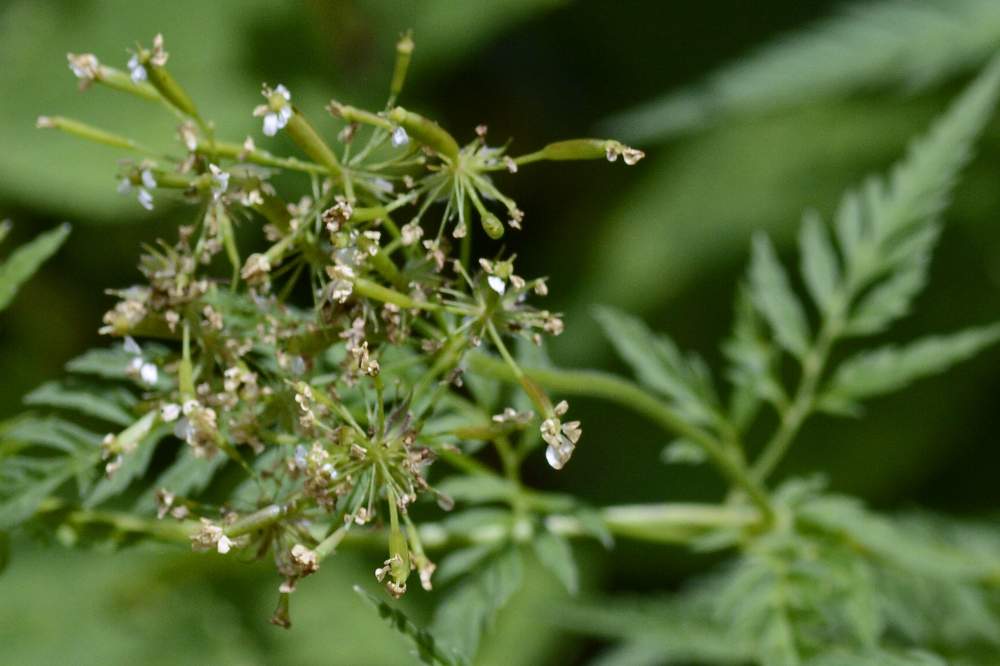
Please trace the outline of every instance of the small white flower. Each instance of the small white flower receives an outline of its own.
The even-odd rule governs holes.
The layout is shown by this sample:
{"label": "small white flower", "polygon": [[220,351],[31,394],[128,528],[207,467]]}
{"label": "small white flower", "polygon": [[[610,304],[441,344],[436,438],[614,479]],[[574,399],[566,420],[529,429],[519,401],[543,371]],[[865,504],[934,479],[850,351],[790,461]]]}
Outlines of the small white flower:
{"label": "small white flower", "polygon": [[181,406],[175,403],[167,403],[162,406],[160,412],[162,420],[167,423],[177,420],[181,412]]}
{"label": "small white flower", "polygon": [[100,69],[100,64],[97,58],[92,54],[76,54],[68,53],[67,56],[69,67],[73,73],[83,84],[87,84],[98,77]]}
{"label": "small white flower", "polygon": [[210,164],[209,167],[211,173],[212,183],[211,190],[214,198],[217,199],[228,189],[230,176],[228,172],[224,171],[214,164]]}
{"label": "small white flower", "polygon": [[[137,191],[137,199],[141,206],[147,210],[153,210],[153,195],[149,190],[155,188],[157,185],[154,175],[149,169],[142,169],[140,176],[142,184]],[[119,194],[126,194],[132,191],[134,185],[129,178],[123,178],[119,183],[117,190]]]}
{"label": "small white flower", "polygon": [[377,177],[372,179],[371,184],[373,188],[385,193],[390,193],[394,192],[394,186],[392,182],[384,178]]}
{"label": "small white flower", "polygon": [[152,194],[144,188],[139,188],[137,196],[137,199],[141,206],[147,210],[151,211],[154,207]]}
{"label": "small white flower", "polygon": [[126,353],[134,355],[141,355],[142,353],[141,347],[138,344],[131,336],[126,336],[123,343],[123,348]]}
{"label": "small white flower", "polygon": [[230,550],[234,544],[231,539],[227,536],[223,534],[223,535],[219,537],[217,544],[217,552],[220,554],[227,554]]}
{"label": "small white flower", "polygon": [[291,95],[287,88],[280,83],[273,90],[265,86],[263,92],[264,96],[268,99],[268,103],[256,107],[253,113],[254,117],[263,117],[263,133],[267,136],[274,136],[278,131],[286,126],[293,113],[290,103]]}
{"label": "small white flower", "polygon": [[130,73],[130,77],[133,82],[137,84],[147,80],[147,73],[145,68],[141,63],[137,54],[133,54],[127,64]]}
{"label": "small white flower", "polygon": [[414,220],[404,225],[401,229],[401,241],[404,246],[409,246],[415,244],[423,236],[423,230],[418,221]]}
{"label": "small white flower", "polygon": [[505,293],[506,286],[504,280],[499,277],[494,275],[490,275],[487,279],[488,284],[492,290],[501,295]]}
{"label": "small white flower", "polygon": [[405,129],[401,126],[397,126],[392,132],[391,141],[393,147],[399,147],[407,145],[410,139]]}
{"label": "small white flower", "polygon": [[143,383],[151,386],[157,383],[158,377],[158,369],[155,364],[146,362],[141,365],[139,372],[140,378]]}
{"label": "small white flower", "polygon": [[553,407],[553,416],[544,420],[540,427],[540,431],[543,439],[548,445],[546,452],[546,459],[550,466],[557,470],[562,469],[571,457],[582,434],[579,420],[563,423],[560,419],[568,410],[568,404],[563,400]]}
{"label": "small white flower", "polygon": [[189,121],[187,121],[178,128],[178,135],[185,146],[189,151],[194,152],[197,148],[198,143],[196,130],[194,124]]}

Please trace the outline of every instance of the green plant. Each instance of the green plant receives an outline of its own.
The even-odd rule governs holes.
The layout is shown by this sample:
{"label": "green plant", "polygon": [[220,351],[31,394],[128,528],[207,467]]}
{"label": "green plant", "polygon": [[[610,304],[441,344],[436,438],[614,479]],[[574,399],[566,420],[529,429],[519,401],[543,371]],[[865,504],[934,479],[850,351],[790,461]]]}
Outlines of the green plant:
{"label": "green plant", "polygon": [[[720,392],[707,363],[618,309],[600,307],[595,315],[637,381],[602,372],[553,368],[542,349],[543,336],[562,333],[562,319],[527,302],[546,293],[545,279],[526,280],[514,272],[514,260],[472,243],[475,228],[494,240],[521,225],[523,214],[492,178],[542,160],[610,159],[635,164],[644,154],[615,141],[584,139],[559,142],[516,158],[487,143],[485,126],[464,147],[436,123],[396,105],[414,45],[406,35],[399,42],[388,104],[377,114],[333,101],[327,109],[343,123],[337,144],[327,143],[282,86],[264,87],[263,134],[286,133],[308,159],[276,156],[247,141],[224,142],[168,70],[163,41],[135,50],[127,73],[105,66],[92,55],[70,55],[70,66],[85,85],[107,85],[163,105],[179,117],[182,155],[162,156],[127,138],[62,117],[41,117],[38,124],[139,153],[140,160],[123,165],[122,184],[146,209],[171,192],[198,208],[192,224],[180,228],[177,241],[146,248],[139,267],[148,283],[120,290],[102,331],[126,340],[120,347],[93,350],[67,364],[72,379],[44,384],[25,398],[37,410],[6,423],[0,433],[0,529],[22,528],[54,534],[66,543],[128,543],[144,538],[183,543],[224,556],[272,557],[280,579],[273,623],[289,627],[292,592],[342,547],[375,543],[387,549],[374,574],[390,595],[359,591],[427,664],[473,661],[481,635],[523,581],[524,557],[534,557],[572,593],[580,586],[569,538],[590,537],[610,546],[614,537],[681,544],[730,554],[727,566],[666,601],[579,603],[553,615],[553,624],[617,641],[602,663],[922,664],[950,658],[985,664],[998,645],[999,532],[991,525],[965,525],[926,515],[884,517],[808,478],[771,483],[774,471],[815,411],[858,417],[862,402],[959,363],[1000,339],[1000,325],[990,325],[840,356],[837,343],[874,336],[906,314],[923,286],[949,194],[1000,94],[1000,61],[994,61],[886,179],[874,178],[844,196],[832,227],[808,212],[800,231],[801,276],[807,301],[764,235],[755,239],[748,275],[738,294],[733,332],[725,347],[729,391]],[[551,395],[601,398],[634,410],[677,438],[663,452],[667,462],[714,465],[731,486],[721,502],[590,507],[580,498],[530,489],[521,479],[521,467],[542,448],[552,469],[565,467],[581,437],[581,427]],[[388,598],[404,595],[412,570],[437,601],[430,623],[414,622]],[[293,175],[309,182],[297,202],[277,192],[297,192]]]}

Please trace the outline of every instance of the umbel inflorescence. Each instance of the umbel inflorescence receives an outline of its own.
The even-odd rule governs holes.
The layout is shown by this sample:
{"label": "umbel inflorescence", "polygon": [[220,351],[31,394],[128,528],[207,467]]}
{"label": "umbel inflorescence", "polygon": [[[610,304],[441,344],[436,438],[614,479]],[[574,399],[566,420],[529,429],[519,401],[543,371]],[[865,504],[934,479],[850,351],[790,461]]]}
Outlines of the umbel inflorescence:
{"label": "umbel inflorescence", "polygon": [[[414,46],[408,34],[399,41],[388,103],[376,113],[331,100],[326,109],[342,126],[335,138],[324,137],[295,104],[294,93],[281,84],[262,86],[263,103],[251,111],[261,122],[261,137],[234,142],[223,140],[167,68],[169,57],[158,34],[151,49],[137,47],[124,71],[107,66],[91,54],[69,54],[69,66],[84,88],[99,84],[160,104],[179,118],[177,151],[163,156],[130,139],[63,117],[39,117],[38,124],[136,152],[140,157],[122,165],[119,189],[150,210],[164,200],[188,202],[197,212],[175,237],[145,248],[139,266],[144,282],[112,292],[119,300],[105,316],[101,332],[124,340],[125,372],[141,388],[133,424],[104,438],[101,450],[106,477],[123,474],[138,450],[170,432],[185,443],[190,475],[209,477],[224,463],[241,471],[235,490],[215,503],[185,496],[197,487],[187,482],[155,489],[158,518],[187,526],[194,549],[271,555],[284,581],[275,622],[287,625],[287,601],[298,580],[314,572],[351,529],[374,525],[388,529],[388,556],[375,573],[393,595],[403,595],[412,569],[429,590],[435,565],[428,559],[410,513],[413,503],[430,496],[446,511],[453,501],[428,483],[428,467],[442,457],[461,470],[482,465],[471,457],[480,442],[497,442],[504,461],[519,461],[543,439],[548,463],[557,470],[567,464],[581,436],[580,422],[567,419],[568,403],[556,402],[523,373],[510,344],[518,337],[533,345],[564,330],[561,317],[537,304],[547,291],[545,279],[519,276],[514,260],[487,247],[485,256],[474,256],[471,235],[480,227],[491,240],[521,229],[525,215],[495,182],[533,162],[605,158],[634,165],[644,154],[614,141],[584,139],[559,142],[522,156],[509,156],[505,145],[491,145],[483,125],[464,146],[437,123],[397,104]],[[495,350],[519,382],[528,401],[491,413],[474,388],[464,385],[467,353],[477,348]],[[287,134],[305,157],[278,157],[257,145],[280,133]],[[298,174],[301,184],[292,196],[281,191],[273,178],[280,173]],[[250,228],[260,228],[268,245],[248,254],[243,247]],[[514,450],[508,442],[517,433],[529,433]]]}

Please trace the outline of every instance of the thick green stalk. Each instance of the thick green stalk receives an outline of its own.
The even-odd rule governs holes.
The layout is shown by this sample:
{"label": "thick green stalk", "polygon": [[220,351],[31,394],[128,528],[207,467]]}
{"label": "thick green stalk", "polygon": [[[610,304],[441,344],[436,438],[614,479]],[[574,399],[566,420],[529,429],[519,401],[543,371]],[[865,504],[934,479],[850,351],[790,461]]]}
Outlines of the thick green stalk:
{"label": "thick green stalk", "polygon": [[[735,528],[749,527],[760,521],[760,514],[751,508],[708,504],[679,503],[611,506],[597,511],[614,536],[650,542],[685,543],[709,530],[728,527]],[[192,536],[203,527],[194,520],[177,521],[146,518],[120,512],[79,509],[69,512],[67,522],[80,525],[103,525],[131,534],[142,535],[167,543],[190,544]],[[445,548],[467,543],[482,544],[499,542],[507,538],[507,532],[492,526],[468,533],[454,532],[437,523],[424,523],[418,528],[422,545],[428,548]],[[271,505],[243,518],[224,530],[229,537],[245,535],[272,525],[288,514],[288,506]],[[324,551],[325,555],[339,544],[374,545],[386,543],[384,531],[339,529],[328,539]],[[546,519],[547,527],[556,533],[569,537],[583,537],[587,535],[585,525],[572,515],[552,515]],[[64,506],[64,501],[53,498],[43,503],[39,512],[57,511]]]}

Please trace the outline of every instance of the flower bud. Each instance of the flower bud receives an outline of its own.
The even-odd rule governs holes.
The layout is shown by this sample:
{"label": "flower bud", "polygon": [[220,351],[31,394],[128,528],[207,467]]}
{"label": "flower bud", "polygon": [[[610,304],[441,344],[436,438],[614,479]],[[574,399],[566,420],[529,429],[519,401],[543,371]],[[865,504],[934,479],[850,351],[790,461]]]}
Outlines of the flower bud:
{"label": "flower bud", "polygon": [[163,48],[163,37],[158,34],[154,39],[154,47],[152,51],[143,49],[138,55],[139,61],[147,73],[149,82],[170,104],[185,114],[193,118],[200,117],[193,101],[187,93],[165,68],[167,55]]}
{"label": "flower bud", "polygon": [[500,219],[491,213],[487,213],[481,216],[482,227],[487,235],[494,240],[501,238],[504,234],[504,226]]}
{"label": "flower bud", "polygon": [[335,173],[340,173],[341,167],[338,160],[333,152],[303,115],[294,109],[292,114],[288,121],[285,129],[296,144],[313,160],[326,167]]}

